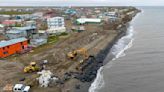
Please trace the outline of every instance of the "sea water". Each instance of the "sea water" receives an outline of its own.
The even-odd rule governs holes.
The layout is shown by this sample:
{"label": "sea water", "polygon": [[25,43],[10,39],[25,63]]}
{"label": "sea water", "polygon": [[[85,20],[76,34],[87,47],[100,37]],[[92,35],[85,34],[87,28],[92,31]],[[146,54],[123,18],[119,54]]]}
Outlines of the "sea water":
{"label": "sea water", "polygon": [[[89,89],[89,92],[163,92],[164,90],[164,7],[138,7],[143,11],[138,15],[137,15],[131,23],[126,36],[122,37],[112,48],[105,60],[106,63],[108,60],[108,63],[99,69],[98,72],[97,76],[95,80]],[[111,60],[109,61],[110,54],[116,56]]]}

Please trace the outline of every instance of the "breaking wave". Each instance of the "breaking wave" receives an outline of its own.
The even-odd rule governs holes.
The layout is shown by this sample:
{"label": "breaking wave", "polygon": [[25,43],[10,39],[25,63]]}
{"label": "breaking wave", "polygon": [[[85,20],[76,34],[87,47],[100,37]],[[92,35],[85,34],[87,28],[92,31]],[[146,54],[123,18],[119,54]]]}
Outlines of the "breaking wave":
{"label": "breaking wave", "polygon": [[111,59],[114,60],[122,56],[126,56],[125,55],[124,51],[131,47],[132,46],[134,31],[133,33],[133,28],[131,25],[128,29],[128,30],[125,36],[124,36],[119,40],[118,41],[112,48],[110,52],[110,54],[111,52],[113,56],[114,54],[115,58]]}
{"label": "breaking wave", "polygon": [[[124,51],[131,47],[132,46],[134,31],[132,26],[129,26],[128,31],[127,29],[126,35],[119,39],[117,43],[112,47],[110,53],[109,53],[104,61],[104,62],[108,61],[109,63],[108,62],[107,68],[110,68],[111,67],[113,62],[109,62],[110,59],[108,58],[112,56],[113,56],[112,60],[114,60],[120,57],[125,56],[125,55]],[[100,90],[105,84],[103,77],[103,72],[104,66],[103,66],[98,70],[96,79],[94,81],[91,85],[89,89],[89,92],[99,92],[99,88]]]}

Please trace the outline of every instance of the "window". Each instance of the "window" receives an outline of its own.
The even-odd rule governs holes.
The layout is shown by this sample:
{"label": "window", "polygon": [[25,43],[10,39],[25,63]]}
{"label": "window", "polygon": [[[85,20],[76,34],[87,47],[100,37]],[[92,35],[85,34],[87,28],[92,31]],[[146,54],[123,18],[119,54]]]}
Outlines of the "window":
{"label": "window", "polygon": [[24,46],[22,46],[22,49],[24,49]]}
{"label": "window", "polygon": [[23,45],[23,42],[21,42],[21,45]]}
{"label": "window", "polygon": [[3,50],[5,50],[5,47],[3,47]]}
{"label": "window", "polygon": [[3,52],[3,54],[8,54],[7,50],[6,52]]}
{"label": "window", "polygon": [[6,47],[9,48],[9,46]]}

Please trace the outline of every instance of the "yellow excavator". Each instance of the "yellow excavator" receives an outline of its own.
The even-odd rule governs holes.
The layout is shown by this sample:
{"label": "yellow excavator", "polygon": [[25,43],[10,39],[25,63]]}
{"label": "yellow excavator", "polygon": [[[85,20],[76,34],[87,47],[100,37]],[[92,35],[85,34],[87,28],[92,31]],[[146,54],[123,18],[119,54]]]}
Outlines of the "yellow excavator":
{"label": "yellow excavator", "polygon": [[24,73],[28,73],[35,72],[40,70],[40,67],[36,65],[36,62],[31,62],[30,65],[26,66],[24,69]]}
{"label": "yellow excavator", "polygon": [[80,48],[78,49],[68,53],[67,56],[68,58],[73,60],[74,59],[76,58],[78,54],[85,56],[84,57],[84,59],[88,59],[89,56],[86,48]]}
{"label": "yellow excavator", "polygon": [[78,58],[80,56],[78,55],[83,55],[83,58],[79,60],[78,65],[76,67],[77,70],[80,70],[81,68],[81,64],[82,66],[89,57],[88,52],[86,48],[80,48],[78,49],[77,49],[71,52],[67,53],[67,57],[72,60],[74,60]]}

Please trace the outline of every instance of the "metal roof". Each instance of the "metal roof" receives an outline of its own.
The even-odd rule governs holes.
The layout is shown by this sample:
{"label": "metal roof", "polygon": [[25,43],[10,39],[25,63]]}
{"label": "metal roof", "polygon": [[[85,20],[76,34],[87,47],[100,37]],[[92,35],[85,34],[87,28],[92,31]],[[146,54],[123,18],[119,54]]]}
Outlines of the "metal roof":
{"label": "metal roof", "polygon": [[97,18],[80,18],[76,20],[78,21],[77,22],[81,23],[92,22],[97,23],[101,22],[101,19]]}
{"label": "metal roof", "polygon": [[16,27],[16,29],[23,30],[24,30],[36,29],[36,27],[34,26],[28,26],[26,27]]}
{"label": "metal roof", "polygon": [[1,41],[0,44],[0,48],[3,47],[14,44],[17,44],[15,43],[26,41],[27,39],[23,37],[24,38],[19,38],[6,41]]}
{"label": "metal roof", "polygon": [[10,33],[15,34],[24,32],[21,30],[10,30],[5,33]]}
{"label": "metal roof", "polygon": [[62,19],[63,21],[64,17],[51,17],[53,18],[48,18],[47,21],[55,20]]}

